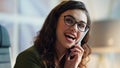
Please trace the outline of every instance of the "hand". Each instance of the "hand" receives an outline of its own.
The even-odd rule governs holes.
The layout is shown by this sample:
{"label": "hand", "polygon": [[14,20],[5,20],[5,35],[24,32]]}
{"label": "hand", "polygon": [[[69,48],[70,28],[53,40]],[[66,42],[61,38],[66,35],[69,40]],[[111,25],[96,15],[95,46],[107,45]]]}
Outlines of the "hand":
{"label": "hand", "polygon": [[[77,44],[78,45],[73,46],[75,47],[69,50],[71,51],[69,55],[66,56],[66,60],[64,68],[78,68],[78,66],[82,59],[83,53],[84,55],[84,50],[81,46]],[[72,57],[72,58],[71,59],[71,57]]]}

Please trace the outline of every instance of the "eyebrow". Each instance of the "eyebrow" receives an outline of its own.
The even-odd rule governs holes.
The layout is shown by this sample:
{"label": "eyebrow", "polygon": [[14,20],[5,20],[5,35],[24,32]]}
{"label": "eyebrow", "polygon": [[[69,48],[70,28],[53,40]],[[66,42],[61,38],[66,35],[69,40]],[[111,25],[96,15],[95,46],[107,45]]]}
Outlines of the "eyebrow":
{"label": "eyebrow", "polygon": [[[70,16],[71,17],[77,22],[75,17],[72,15],[64,15],[66,16]],[[80,21],[78,22],[83,23],[88,24],[84,22],[84,21]]]}
{"label": "eyebrow", "polygon": [[64,16],[69,16],[76,20],[74,16],[70,15],[66,15]]}

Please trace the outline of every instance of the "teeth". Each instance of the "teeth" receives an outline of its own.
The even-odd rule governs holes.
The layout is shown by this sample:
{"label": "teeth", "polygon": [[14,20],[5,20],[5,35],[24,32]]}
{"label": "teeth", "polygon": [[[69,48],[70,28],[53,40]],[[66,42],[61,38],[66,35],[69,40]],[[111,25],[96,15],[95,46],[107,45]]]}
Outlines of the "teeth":
{"label": "teeth", "polygon": [[74,36],[70,34],[66,34],[66,36],[73,39],[74,41],[75,37]]}
{"label": "teeth", "polygon": [[72,35],[68,35],[73,38],[75,37]]}

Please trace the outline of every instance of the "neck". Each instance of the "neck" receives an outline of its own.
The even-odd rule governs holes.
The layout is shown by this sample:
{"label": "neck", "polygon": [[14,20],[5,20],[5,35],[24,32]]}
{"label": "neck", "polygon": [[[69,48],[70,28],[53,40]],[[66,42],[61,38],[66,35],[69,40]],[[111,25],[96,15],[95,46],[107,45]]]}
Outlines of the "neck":
{"label": "neck", "polygon": [[56,44],[56,50],[57,56],[56,61],[59,62],[62,58],[66,52],[68,50],[61,45],[57,43]]}
{"label": "neck", "polygon": [[56,68],[60,68],[59,64],[61,60],[65,54],[67,50],[67,49],[63,47],[63,46],[58,43],[56,43],[56,50],[57,56],[55,58],[55,62]]}

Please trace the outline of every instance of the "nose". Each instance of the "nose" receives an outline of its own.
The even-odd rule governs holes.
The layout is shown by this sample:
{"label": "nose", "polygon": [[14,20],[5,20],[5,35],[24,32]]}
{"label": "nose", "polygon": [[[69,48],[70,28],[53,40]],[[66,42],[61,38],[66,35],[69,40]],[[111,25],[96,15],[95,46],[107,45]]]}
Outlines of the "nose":
{"label": "nose", "polygon": [[77,24],[73,24],[75,25],[71,26],[71,29],[74,31],[78,31]]}

